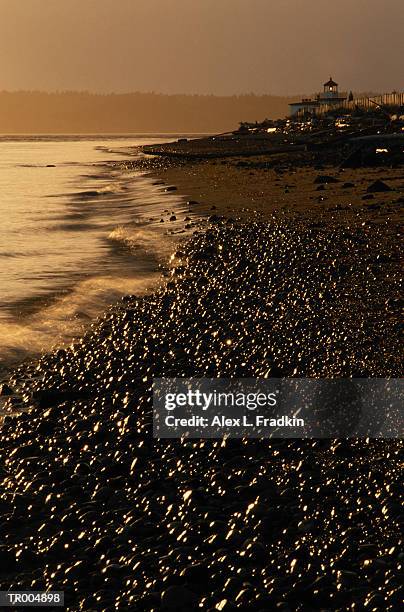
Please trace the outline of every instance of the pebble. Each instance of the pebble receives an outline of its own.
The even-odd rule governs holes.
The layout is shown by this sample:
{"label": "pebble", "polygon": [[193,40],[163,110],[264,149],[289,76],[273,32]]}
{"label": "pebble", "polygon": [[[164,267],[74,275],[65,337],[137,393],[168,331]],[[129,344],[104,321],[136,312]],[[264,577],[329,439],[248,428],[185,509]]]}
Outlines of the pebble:
{"label": "pebble", "polygon": [[13,394],[13,390],[8,384],[4,383],[0,385],[0,396],[9,396]]}

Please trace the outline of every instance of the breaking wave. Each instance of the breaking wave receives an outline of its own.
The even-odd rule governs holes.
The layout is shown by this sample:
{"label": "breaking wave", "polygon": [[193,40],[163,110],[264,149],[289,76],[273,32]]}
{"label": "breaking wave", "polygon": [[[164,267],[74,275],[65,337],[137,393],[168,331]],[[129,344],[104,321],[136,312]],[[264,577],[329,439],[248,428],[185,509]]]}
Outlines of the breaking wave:
{"label": "breaking wave", "polygon": [[140,227],[119,226],[111,231],[108,237],[109,240],[119,245],[123,245],[131,251],[141,251],[147,254],[152,254],[159,262],[164,260],[170,256],[175,245],[174,237],[156,229],[156,227],[148,227],[146,226]]}
{"label": "breaking wave", "polygon": [[114,277],[108,276],[89,279],[79,283],[72,290],[49,306],[42,309],[37,312],[18,321],[0,320],[0,365],[4,364],[9,366],[19,362],[26,358],[70,343],[84,332],[91,322],[111,305],[117,302],[125,295],[143,296],[157,286],[161,275],[157,272],[150,272],[136,278],[126,277]]}

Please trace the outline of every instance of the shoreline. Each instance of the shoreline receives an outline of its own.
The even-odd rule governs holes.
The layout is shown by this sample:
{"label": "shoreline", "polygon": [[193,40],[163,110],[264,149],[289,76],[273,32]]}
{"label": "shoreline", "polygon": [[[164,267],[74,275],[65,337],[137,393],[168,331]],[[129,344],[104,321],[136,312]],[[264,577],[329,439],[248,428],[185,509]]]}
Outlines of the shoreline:
{"label": "shoreline", "polygon": [[[143,147],[145,158],[128,162],[127,167],[145,171],[157,181],[175,188],[177,193],[190,201],[189,211],[204,218],[214,215],[248,220],[257,216],[266,220],[275,213],[316,219],[324,215],[328,223],[334,213],[336,218],[344,216],[353,223],[357,214],[363,214],[372,222],[402,225],[402,210],[404,202],[404,171],[402,167],[340,168],[341,153],[330,154],[328,150],[315,152],[250,155],[232,154],[224,158],[211,158],[202,151],[193,157],[179,153],[175,156],[161,154],[147,155],[148,147]],[[197,152],[199,140],[186,143],[191,149],[194,143]],[[381,188],[376,187],[381,182]]]}
{"label": "shoreline", "polygon": [[[90,143],[93,162],[82,162],[83,169],[71,171],[78,190],[59,194],[60,226],[67,226],[66,233],[81,241],[80,263],[84,257],[83,269],[64,270],[63,252],[71,249],[60,249],[61,266],[53,276],[47,267],[40,289],[32,289],[28,279],[18,285],[18,272],[26,260],[17,260],[14,285],[5,286],[6,294],[3,298],[0,320],[0,368],[4,377],[6,370],[12,370],[24,361],[39,358],[42,353],[64,346],[82,335],[83,331],[122,295],[141,291],[155,275],[160,276],[158,268],[169,256],[174,248],[177,223],[158,224],[164,208],[174,209],[178,219],[185,217],[181,200],[164,192],[145,177],[128,174],[119,165],[119,157],[111,152],[116,161],[98,162],[98,152],[94,153],[94,145]],[[103,214],[110,206],[112,210],[110,225],[103,222]],[[86,217],[89,229],[84,226],[82,232],[77,218]],[[32,272],[34,281],[41,271],[38,265]],[[101,217],[99,229],[94,221],[88,221],[92,215],[96,220]],[[90,242],[90,256],[85,250]],[[56,202],[55,197],[44,202]],[[99,164],[104,170],[98,172]],[[55,171],[52,167],[50,178]],[[6,267],[3,276],[7,277]]]}
{"label": "shoreline", "polygon": [[[396,499],[399,483],[398,455],[401,440],[263,440],[199,441],[153,440],[149,385],[154,377],[345,376],[392,377],[400,375],[399,303],[399,247],[396,236],[398,192],[376,193],[376,201],[361,199],[379,171],[373,170],[355,187],[343,187],[345,179],[333,172],[337,182],[314,182],[317,176],[331,174],[331,167],[298,169],[258,167],[264,160],[250,158],[247,166],[209,162],[165,165],[160,159],[149,170],[190,200],[201,202],[188,207],[208,222],[206,232],[199,229],[178,248],[167,283],[147,297],[127,296],[74,346],[44,356],[27,373],[35,376],[21,385],[31,412],[4,421],[0,454],[3,523],[0,527],[7,567],[0,566],[1,587],[65,590],[68,610],[132,605],[144,610],[216,609],[225,598],[229,609],[344,609],[348,602],[363,606],[370,597],[386,610],[398,603],[398,509]],[[380,586],[380,572],[376,569],[381,561],[391,580]],[[390,183],[400,183],[400,171],[388,173]],[[366,530],[354,528],[348,510]],[[351,508],[352,500],[369,500]]]}

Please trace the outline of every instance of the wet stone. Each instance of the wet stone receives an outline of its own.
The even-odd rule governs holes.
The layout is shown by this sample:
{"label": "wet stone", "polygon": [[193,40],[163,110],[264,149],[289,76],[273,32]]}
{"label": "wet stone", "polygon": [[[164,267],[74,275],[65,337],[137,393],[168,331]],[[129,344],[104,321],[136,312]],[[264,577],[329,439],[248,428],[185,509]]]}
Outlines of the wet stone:
{"label": "wet stone", "polygon": [[0,385],[0,396],[8,396],[13,394],[14,392],[13,390],[8,384],[4,383]]}

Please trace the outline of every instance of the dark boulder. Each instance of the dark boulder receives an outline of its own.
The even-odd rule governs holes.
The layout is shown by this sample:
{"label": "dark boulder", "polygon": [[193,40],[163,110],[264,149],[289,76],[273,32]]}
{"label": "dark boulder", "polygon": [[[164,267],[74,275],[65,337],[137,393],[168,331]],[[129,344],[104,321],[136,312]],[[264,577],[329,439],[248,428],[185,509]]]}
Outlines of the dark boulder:
{"label": "dark boulder", "polygon": [[197,598],[194,593],[184,586],[176,585],[172,585],[162,592],[161,597],[161,609],[166,610],[170,610],[178,612],[187,612],[190,610],[197,609]]}
{"label": "dark boulder", "polygon": [[387,185],[387,184],[380,180],[377,180],[370,185],[369,185],[367,189],[367,193],[375,193],[388,192],[392,190],[390,186]]}
{"label": "dark boulder", "polygon": [[328,175],[318,175],[314,181],[315,184],[319,184],[338,183],[339,181],[340,180],[336,178]]}

